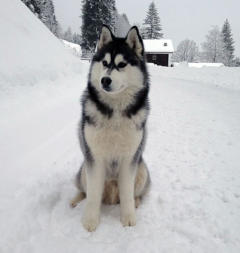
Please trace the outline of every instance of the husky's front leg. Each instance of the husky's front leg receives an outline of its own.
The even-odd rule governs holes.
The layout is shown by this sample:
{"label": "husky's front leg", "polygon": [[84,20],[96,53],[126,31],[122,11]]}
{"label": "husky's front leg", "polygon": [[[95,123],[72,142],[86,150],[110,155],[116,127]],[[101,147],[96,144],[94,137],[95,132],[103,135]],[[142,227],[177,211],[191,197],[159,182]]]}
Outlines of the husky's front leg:
{"label": "husky's front leg", "polygon": [[100,217],[100,210],[101,206],[103,189],[104,185],[105,177],[105,170],[103,166],[98,166],[100,167],[93,166],[95,167],[89,168],[87,170],[87,201],[82,220],[82,223],[86,230],[90,231],[94,231],[97,227],[99,223]]}
{"label": "husky's front leg", "polygon": [[136,225],[135,203],[134,196],[134,185],[136,172],[136,168],[135,167],[123,166],[120,171],[119,174],[119,183],[120,197],[121,221],[124,227],[125,226],[132,226]]}

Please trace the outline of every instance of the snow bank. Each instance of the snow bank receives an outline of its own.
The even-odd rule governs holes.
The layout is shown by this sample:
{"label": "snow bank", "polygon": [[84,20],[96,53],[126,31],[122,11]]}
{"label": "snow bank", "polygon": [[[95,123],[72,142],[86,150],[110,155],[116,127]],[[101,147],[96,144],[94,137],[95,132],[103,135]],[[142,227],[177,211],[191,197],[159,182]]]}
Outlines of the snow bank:
{"label": "snow bank", "polygon": [[227,67],[223,66],[219,68],[217,67],[207,67],[203,66],[200,68],[193,68],[186,66],[188,65],[180,64],[178,66],[171,68],[163,67],[154,65],[154,68],[159,70],[159,73],[163,76],[168,77],[195,82],[199,82],[199,84],[204,83],[212,85],[219,87],[237,90],[240,90],[240,68],[236,67]]}
{"label": "snow bank", "polygon": [[2,8],[0,8],[0,32],[1,36],[0,43],[0,90],[6,90],[19,85],[33,85],[42,80],[55,80],[59,77],[63,76],[70,72],[80,72],[80,64],[77,58],[68,53],[62,44],[33,14],[20,0],[2,1]]}
{"label": "snow bank", "polygon": [[61,40],[66,48],[70,49],[73,54],[79,57],[81,57],[82,54],[80,45],[64,40]]}
{"label": "snow bank", "polygon": [[225,65],[222,63],[204,63],[200,62],[196,63],[180,62],[174,62],[173,64],[175,67],[180,66],[197,67],[195,68],[208,67],[222,67]]}
{"label": "snow bank", "polygon": [[225,65],[222,63],[188,63],[188,66],[191,67],[201,68],[202,67],[222,67]]}

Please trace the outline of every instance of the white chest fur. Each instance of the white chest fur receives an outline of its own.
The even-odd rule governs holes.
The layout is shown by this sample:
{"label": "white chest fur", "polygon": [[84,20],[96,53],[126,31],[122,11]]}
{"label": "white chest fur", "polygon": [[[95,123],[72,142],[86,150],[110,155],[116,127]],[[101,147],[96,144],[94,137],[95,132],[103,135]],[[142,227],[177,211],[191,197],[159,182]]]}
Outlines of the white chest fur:
{"label": "white chest fur", "polygon": [[143,134],[143,130],[137,130],[136,125],[133,120],[129,119],[125,117],[119,117],[118,115],[114,115],[111,119],[105,119],[100,122],[97,126],[89,125],[85,125],[85,138],[88,145],[94,157],[99,160],[106,162],[109,162],[115,160],[123,160],[132,158],[136,151],[142,139]]}

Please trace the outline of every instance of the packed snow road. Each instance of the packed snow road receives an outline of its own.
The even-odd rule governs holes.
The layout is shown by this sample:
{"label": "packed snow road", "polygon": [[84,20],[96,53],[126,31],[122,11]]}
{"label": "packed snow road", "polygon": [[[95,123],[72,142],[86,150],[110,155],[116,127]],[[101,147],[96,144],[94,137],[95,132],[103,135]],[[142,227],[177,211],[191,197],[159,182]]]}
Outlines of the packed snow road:
{"label": "packed snow road", "polygon": [[199,252],[238,253],[240,249],[239,227],[240,223],[240,109],[240,91],[217,86],[212,83],[190,80],[188,74],[177,78],[173,70],[150,66],[151,82],[150,102],[151,106],[151,113],[148,123],[148,139],[144,157],[151,172],[152,182],[151,191],[137,211],[137,223],[135,227],[123,228],[119,220],[119,206],[102,206],[101,224],[95,233],[87,233],[81,225],[81,217],[85,203],[84,201],[74,209],[69,208],[69,201],[74,195],[76,190],[73,184],[73,177],[78,170],[82,159],[77,138],[77,124],[80,117],[80,108],[79,99],[86,82],[82,75],[78,75],[63,79],[55,83],[22,89],[11,95],[7,94],[0,102],[1,125],[0,140],[1,145],[0,150],[1,172],[0,183],[0,252],[32,252],[170,252]]}

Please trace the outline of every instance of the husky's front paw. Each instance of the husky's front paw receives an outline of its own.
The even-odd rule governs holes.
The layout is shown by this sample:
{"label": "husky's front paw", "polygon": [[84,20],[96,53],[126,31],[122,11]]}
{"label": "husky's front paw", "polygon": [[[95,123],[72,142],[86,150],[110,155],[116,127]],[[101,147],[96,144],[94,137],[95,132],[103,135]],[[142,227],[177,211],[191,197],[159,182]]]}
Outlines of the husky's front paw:
{"label": "husky's front paw", "polygon": [[121,222],[123,226],[135,226],[136,224],[136,217],[135,212],[130,212],[126,214],[122,214],[121,217]]}
{"label": "husky's front paw", "polygon": [[85,213],[82,219],[82,223],[85,229],[90,232],[95,231],[99,223],[99,215],[93,214],[91,212],[89,213]]}

